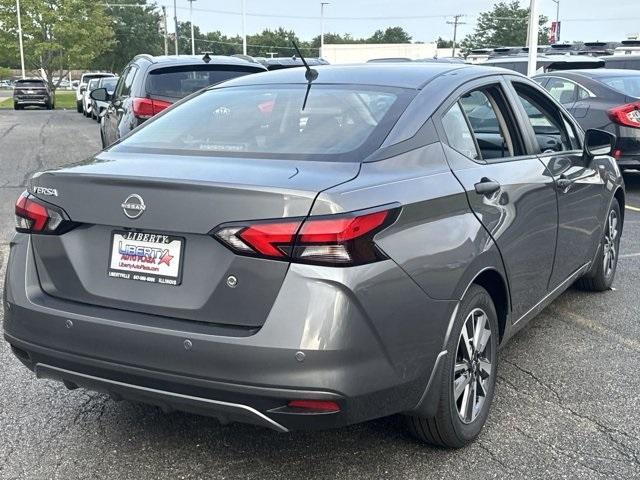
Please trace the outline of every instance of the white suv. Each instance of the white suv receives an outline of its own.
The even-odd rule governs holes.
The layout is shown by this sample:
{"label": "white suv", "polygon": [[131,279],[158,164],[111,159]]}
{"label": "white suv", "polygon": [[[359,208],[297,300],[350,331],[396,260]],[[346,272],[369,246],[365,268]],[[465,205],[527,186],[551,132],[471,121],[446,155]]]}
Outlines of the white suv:
{"label": "white suv", "polygon": [[81,79],[76,90],[76,95],[77,113],[84,113],[83,104],[83,96],[87,86],[88,82],[92,79],[97,78],[109,77],[113,77],[116,75],[110,73],[93,72],[95,73],[88,73],[82,74]]}

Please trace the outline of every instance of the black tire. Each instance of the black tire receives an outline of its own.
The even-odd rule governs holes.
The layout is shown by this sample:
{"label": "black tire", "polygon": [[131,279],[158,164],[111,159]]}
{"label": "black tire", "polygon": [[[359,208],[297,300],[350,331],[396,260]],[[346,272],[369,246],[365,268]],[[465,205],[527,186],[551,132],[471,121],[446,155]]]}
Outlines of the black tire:
{"label": "black tire", "polygon": [[77,112],[79,113],[83,113],[83,108],[82,103],[81,101],[77,101]]}
{"label": "black tire", "polygon": [[[496,311],[492,299],[485,289],[474,284],[468,290],[461,304],[448,341],[446,358],[442,374],[440,389],[440,397],[435,417],[431,418],[408,416],[407,422],[410,433],[419,440],[437,446],[449,448],[461,448],[471,443],[477,438],[487,419],[494,394],[497,371],[498,324]],[[484,313],[486,328],[490,328],[490,335],[480,356],[470,363],[465,360],[464,341],[462,335],[463,329],[480,321],[480,312]],[[473,395],[474,401],[470,413],[464,421],[459,410],[463,410],[464,399]],[[463,393],[454,399],[454,379],[459,383]],[[485,395],[477,395],[478,403],[483,396],[482,403],[475,405],[476,394],[472,393],[474,384],[480,393],[485,388]],[[479,367],[478,359],[482,360],[486,369],[486,360],[489,360],[489,375],[484,377],[486,371]],[[470,368],[455,371],[456,365],[474,365]],[[467,385],[470,390],[467,394]]]}
{"label": "black tire", "polygon": [[[612,204],[608,210],[602,237],[594,263],[589,272],[579,279],[576,283],[577,287],[584,290],[601,292],[610,289],[615,277],[619,252],[619,247],[622,230],[622,219],[620,205],[614,197]],[[612,215],[615,219],[615,224],[613,238],[611,240],[611,230],[612,226],[611,221]],[[606,261],[607,251],[610,255]]]}
{"label": "black tire", "polygon": [[18,105],[20,104],[14,103],[14,110],[21,110],[22,108],[22,106]]}

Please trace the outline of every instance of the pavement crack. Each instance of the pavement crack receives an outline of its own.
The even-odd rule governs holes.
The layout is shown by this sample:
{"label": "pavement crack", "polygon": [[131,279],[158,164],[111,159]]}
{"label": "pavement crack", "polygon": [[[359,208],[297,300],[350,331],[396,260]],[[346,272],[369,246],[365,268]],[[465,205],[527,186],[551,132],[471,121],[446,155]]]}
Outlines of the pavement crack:
{"label": "pavement crack", "polygon": [[500,466],[503,470],[511,475],[512,475],[516,472],[505,463],[486,445],[482,442],[478,440],[477,444],[481,449],[485,451],[494,462]]}

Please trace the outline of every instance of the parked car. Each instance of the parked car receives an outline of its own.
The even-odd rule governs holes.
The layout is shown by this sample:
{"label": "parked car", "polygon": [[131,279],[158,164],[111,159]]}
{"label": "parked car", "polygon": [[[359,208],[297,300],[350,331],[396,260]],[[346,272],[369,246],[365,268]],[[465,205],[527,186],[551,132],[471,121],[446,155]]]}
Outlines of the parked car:
{"label": "parked car", "polygon": [[203,57],[183,55],[179,56],[163,56],[137,55],[123,70],[113,95],[109,95],[105,89],[97,89],[91,98],[109,103],[101,120],[101,135],[103,148],[110,145],[150,118],[168,107],[173,103],[202,88],[230,79],[248,74],[267,71],[265,67],[257,63],[226,56],[211,56],[207,54]]}
{"label": "parked car", "polygon": [[92,99],[89,94],[96,89],[98,85],[100,78],[94,78],[89,81],[83,94],[83,112],[84,116],[93,118],[92,105]]}
{"label": "parked car", "polygon": [[87,85],[90,80],[96,78],[108,77],[112,77],[115,75],[111,73],[99,72],[95,72],[89,73],[82,74],[80,81],[76,88],[76,95],[77,113],[84,113],[83,102],[84,93],[86,90]]}
{"label": "parked car", "polygon": [[[91,106],[92,118],[99,122],[102,114],[105,111],[109,104],[107,101],[101,101],[90,98]],[[96,88],[105,88],[108,96],[112,96],[115,90],[116,85],[119,77],[104,77],[100,79],[99,78]]]}
{"label": "parked car", "polygon": [[55,108],[55,97],[53,93],[50,89],[48,83],[42,79],[34,78],[29,79],[21,79],[14,82],[13,96],[14,110],[20,110],[27,106],[37,106],[44,107],[49,110]]}
{"label": "parked car", "polygon": [[[34,175],[16,206],[17,233],[11,243],[4,294],[4,335],[16,357],[40,377],[61,380],[69,388],[83,387],[108,392],[113,396],[269,427],[279,431],[337,427],[404,412],[410,429],[421,440],[448,447],[462,447],[477,437],[488,416],[495,389],[498,348],[575,281],[586,290],[607,291],[614,280],[624,217],[624,184],[611,153],[614,136],[596,129],[584,132],[565,109],[534,81],[508,70],[455,64],[411,63],[320,66],[313,72],[291,69],[238,78],[202,90],[160,114],[91,160]],[[118,86],[135,85],[127,71]],[[144,61],[140,73],[154,65]],[[246,65],[232,64],[232,73]]]}
{"label": "parked car", "polygon": [[[540,73],[573,69],[580,69],[603,68],[605,64],[604,60],[587,56],[582,56],[565,54],[559,55],[545,55],[537,55],[537,71]],[[510,55],[491,58],[484,62],[483,65],[505,68],[523,74],[527,74],[528,62],[528,54],[519,54],[517,55]]]}
{"label": "parked car", "polygon": [[633,39],[623,40],[620,45],[614,51],[614,55],[625,55],[640,54],[640,38],[638,39]]}
{"label": "parked car", "polygon": [[639,54],[619,55],[608,56],[601,59],[605,61],[605,68],[612,69],[617,69],[636,70],[640,71],[640,52]]}
{"label": "parked car", "polygon": [[602,69],[594,70],[555,72],[549,75],[541,75],[534,77],[545,88],[574,116],[584,129],[595,128],[605,130],[615,135],[617,139],[613,153],[621,169],[640,169],[640,71]]}

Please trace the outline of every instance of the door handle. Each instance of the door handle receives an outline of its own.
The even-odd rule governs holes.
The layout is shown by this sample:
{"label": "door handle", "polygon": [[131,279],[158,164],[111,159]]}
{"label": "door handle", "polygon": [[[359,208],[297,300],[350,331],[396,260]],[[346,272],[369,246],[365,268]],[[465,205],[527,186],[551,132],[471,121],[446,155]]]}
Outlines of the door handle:
{"label": "door handle", "polygon": [[499,190],[501,186],[499,182],[490,179],[486,177],[483,177],[480,182],[475,184],[474,186],[476,193],[484,195],[488,195],[493,193]]}

